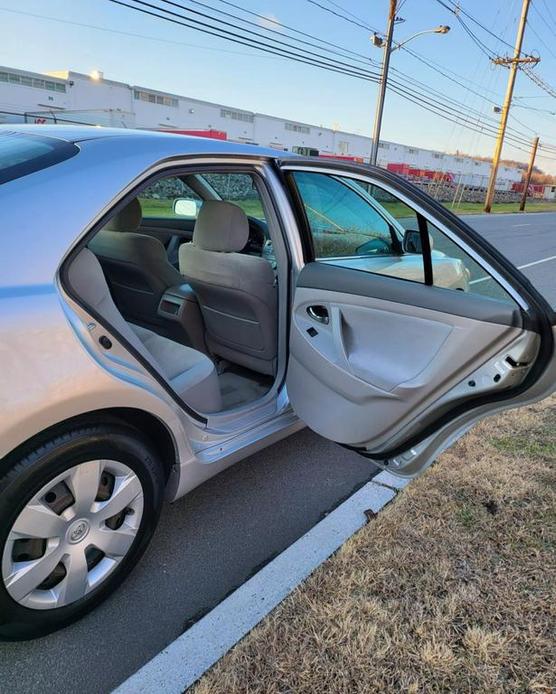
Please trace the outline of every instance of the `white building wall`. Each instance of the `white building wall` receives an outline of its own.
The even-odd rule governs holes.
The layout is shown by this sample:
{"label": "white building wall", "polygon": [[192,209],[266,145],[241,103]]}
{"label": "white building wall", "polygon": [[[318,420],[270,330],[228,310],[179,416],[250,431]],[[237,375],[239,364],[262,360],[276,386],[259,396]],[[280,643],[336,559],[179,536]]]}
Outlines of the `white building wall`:
{"label": "white building wall", "polygon": [[[45,75],[0,66],[0,111],[10,111],[15,113],[50,111],[58,113],[59,117],[94,124],[159,129],[212,129],[226,131],[229,140],[262,145],[290,151],[296,146],[315,148],[321,153],[368,158],[370,151],[370,138],[319,126],[247,111],[241,109],[105,79],[94,79],[88,75],[71,71],[52,73]],[[468,157],[448,154],[386,141],[379,145],[378,164],[385,167],[389,164],[406,164],[410,167],[451,173],[456,183],[471,186],[486,186],[491,164]],[[510,189],[513,182],[521,181],[522,171],[516,168],[500,166],[496,188]],[[64,86],[65,92],[53,90],[51,83],[48,89],[22,85],[22,81],[44,80]],[[2,74],[19,75],[19,81],[3,81]]]}
{"label": "white building wall", "polygon": [[[57,111],[72,108],[71,96],[66,81],[62,79],[50,78],[43,74],[32,73],[14,68],[0,67],[0,112],[16,113],[42,111],[50,109]],[[63,88],[64,92],[58,91]],[[43,86],[38,86],[41,82]]]}

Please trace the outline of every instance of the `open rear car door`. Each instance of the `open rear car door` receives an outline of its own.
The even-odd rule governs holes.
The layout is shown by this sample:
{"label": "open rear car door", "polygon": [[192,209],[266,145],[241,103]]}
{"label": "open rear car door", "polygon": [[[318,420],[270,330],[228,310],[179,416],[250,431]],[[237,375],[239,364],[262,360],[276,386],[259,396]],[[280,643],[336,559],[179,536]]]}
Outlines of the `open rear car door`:
{"label": "open rear car door", "polygon": [[420,190],[384,170],[292,158],[279,164],[297,220],[305,257],[296,278],[291,317],[287,389],[292,406],[300,418],[320,435],[354,449],[400,476],[414,477],[437,456],[483,416],[548,396],[556,387],[556,361],[554,356],[555,312],[516,268],[469,226]]}

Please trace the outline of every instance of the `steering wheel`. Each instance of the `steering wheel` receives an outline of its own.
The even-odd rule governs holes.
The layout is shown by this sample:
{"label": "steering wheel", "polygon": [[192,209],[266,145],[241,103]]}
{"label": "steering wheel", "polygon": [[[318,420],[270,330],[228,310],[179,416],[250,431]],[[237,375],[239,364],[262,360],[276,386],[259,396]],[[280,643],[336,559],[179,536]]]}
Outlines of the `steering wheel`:
{"label": "steering wheel", "polygon": [[261,220],[256,219],[252,217],[248,217],[249,225],[249,235],[248,240],[241,252],[250,255],[262,256],[264,246],[266,238],[265,229],[266,231],[266,224]]}

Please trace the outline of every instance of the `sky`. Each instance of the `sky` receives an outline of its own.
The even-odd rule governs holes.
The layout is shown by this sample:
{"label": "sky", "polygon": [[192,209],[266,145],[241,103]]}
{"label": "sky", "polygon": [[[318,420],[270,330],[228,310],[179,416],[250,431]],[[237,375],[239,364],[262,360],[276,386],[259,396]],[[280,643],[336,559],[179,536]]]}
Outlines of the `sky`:
{"label": "sky", "polygon": [[[40,72],[69,69],[86,73],[100,69],[107,78],[282,117],[363,134],[371,134],[377,89],[375,83],[297,63],[135,12],[106,0],[9,0],[0,0],[0,64]],[[395,25],[395,40],[400,42],[420,31],[446,24],[452,28],[447,35],[426,34],[413,39],[407,47],[442,67],[449,77],[444,77],[402,49],[392,53],[391,66],[405,74],[390,73],[393,78],[421,92],[419,81],[464,105],[457,110],[476,109],[482,118],[497,118],[490,104],[468,90],[466,86],[502,104],[508,73],[506,68],[493,66],[460,25],[456,17],[437,0],[402,0],[397,15],[404,20]],[[372,60],[371,69],[377,71],[383,52],[371,44],[369,27],[384,33],[389,0],[232,0],[238,6],[267,17],[270,21],[258,20],[219,0],[174,0],[197,11],[207,11],[201,4],[242,16],[281,32],[273,38],[281,39],[287,32],[281,23],[359,53],[363,60]],[[382,133],[384,139],[442,151],[492,155],[494,140],[442,119],[389,90],[386,100]],[[518,72],[510,125],[528,140],[538,133],[542,141],[556,145],[556,100]],[[496,38],[469,23],[493,54],[506,54],[515,37],[522,0],[461,0],[461,6],[494,33]],[[535,71],[556,89],[556,1],[533,0],[523,50],[542,57]],[[507,143],[503,156],[528,161],[528,144],[519,149]],[[556,174],[556,153],[546,158],[539,156],[536,164],[545,171]],[[322,8],[348,14],[355,23],[349,22]],[[178,11],[161,0],[149,0]]]}

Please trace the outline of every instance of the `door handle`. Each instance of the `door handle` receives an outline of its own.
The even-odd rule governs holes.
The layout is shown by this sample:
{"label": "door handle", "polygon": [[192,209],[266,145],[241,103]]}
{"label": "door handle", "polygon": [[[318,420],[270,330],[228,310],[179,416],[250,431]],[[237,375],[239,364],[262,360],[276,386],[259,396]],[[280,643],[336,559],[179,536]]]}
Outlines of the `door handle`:
{"label": "door handle", "polygon": [[320,323],[325,324],[329,324],[329,315],[328,310],[325,306],[321,305],[308,306],[307,311],[308,315],[314,320]]}

